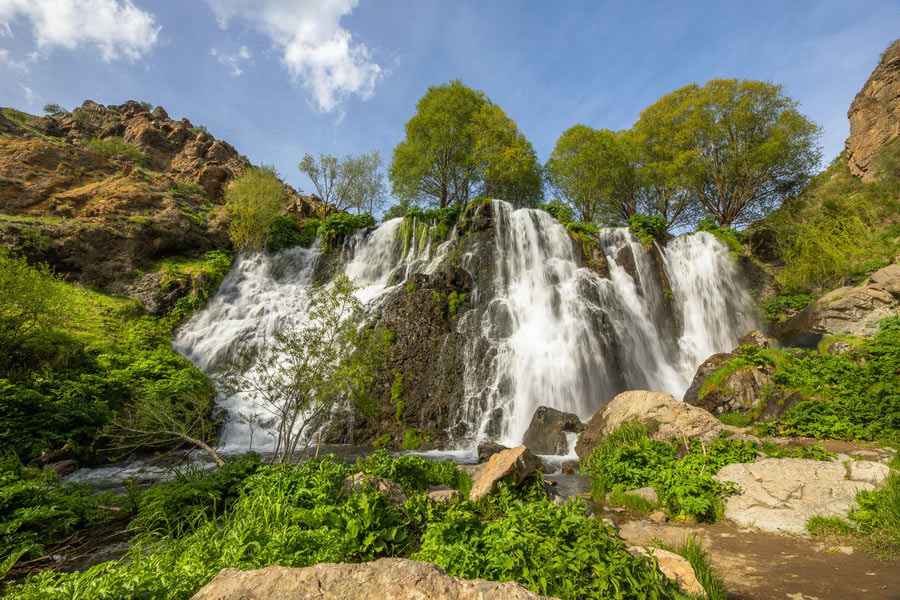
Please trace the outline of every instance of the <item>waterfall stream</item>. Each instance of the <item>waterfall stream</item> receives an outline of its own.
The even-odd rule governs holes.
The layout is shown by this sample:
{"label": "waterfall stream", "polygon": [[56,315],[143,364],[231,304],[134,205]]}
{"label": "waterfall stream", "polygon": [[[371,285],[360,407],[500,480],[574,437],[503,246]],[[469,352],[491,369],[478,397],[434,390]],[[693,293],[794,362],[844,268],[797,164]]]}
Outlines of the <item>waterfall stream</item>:
{"label": "waterfall stream", "polygon": [[[602,229],[598,238],[608,277],[580,261],[570,233],[546,211],[513,208],[507,202],[493,201],[493,233],[483,247],[457,252],[459,265],[471,272],[475,281],[469,310],[462,312],[455,327],[464,341],[463,397],[458,399],[456,446],[465,448],[485,439],[518,445],[537,406],[545,405],[587,418],[617,393],[628,389],[650,389],[682,396],[700,362],[713,353],[731,350],[740,336],[753,326],[749,299],[726,247],[708,233],[683,234],[664,247],[647,249],[625,228]],[[209,374],[232,357],[238,344],[264,344],[281,326],[302,324],[313,291],[316,267],[323,255],[317,243],[311,249],[293,248],[274,253],[241,254],[210,304],[179,330],[174,346]],[[466,242],[455,229],[438,245],[425,224],[393,219],[374,230],[356,233],[344,246],[343,270],[358,284],[357,295],[372,315],[389,294],[415,273],[432,273],[446,263],[451,249]],[[248,415],[263,422],[265,415],[241,394],[217,399],[227,418],[220,438],[225,447],[245,447],[251,442]],[[265,439],[257,438],[253,446],[265,445]]]}

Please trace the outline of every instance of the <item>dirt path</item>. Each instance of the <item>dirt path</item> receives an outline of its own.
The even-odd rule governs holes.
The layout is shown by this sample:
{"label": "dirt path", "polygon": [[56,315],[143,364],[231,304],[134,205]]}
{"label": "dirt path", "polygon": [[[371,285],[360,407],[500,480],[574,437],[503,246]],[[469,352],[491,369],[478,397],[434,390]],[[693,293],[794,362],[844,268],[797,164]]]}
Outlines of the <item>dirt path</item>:
{"label": "dirt path", "polygon": [[731,600],[900,600],[900,560],[881,560],[862,550],[806,539],[744,529],[728,522],[706,525],[657,524],[649,521],[632,521],[621,524],[621,536],[632,544],[644,544],[653,538],[672,545],[694,534],[701,539],[714,567],[724,575]]}

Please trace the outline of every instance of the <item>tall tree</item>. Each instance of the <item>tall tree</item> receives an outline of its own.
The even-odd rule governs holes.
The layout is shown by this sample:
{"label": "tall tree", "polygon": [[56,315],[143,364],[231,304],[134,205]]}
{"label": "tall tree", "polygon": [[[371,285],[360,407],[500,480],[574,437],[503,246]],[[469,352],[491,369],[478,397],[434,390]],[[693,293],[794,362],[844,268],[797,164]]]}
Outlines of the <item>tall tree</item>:
{"label": "tall tree", "polygon": [[247,169],[229,185],[225,195],[225,206],[230,218],[229,232],[236,249],[259,250],[265,247],[273,223],[284,208],[284,186],[273,166],[260,166]]}
{"label": "tall tree", "polygon": [[432,202],[442,208],[452,204],[465,204],[473,196],[484,193],[500,196],[505,193],[513,193],[521,204],[525,195],[534,194],[539,201],[540,190],[539,167],[532,147],[505,112],[487,99],[483,93],[472,89],[457,80],[443,85],[431,87],[417,104],[416,113],[406,124],[406,136],[394,149],[389,175],[394,195],[403,200]]}
{"label": "tall tree", "polygon": [[365,210],[370,213],[381,207],[385,198],[385,186],[381,168],[382,162],[379,152],[376,150],[366,154],[349,155],[339,160],[332,155],[321,154],[318,159],[310,154],[304,155],[297,168],[309,177],[315,187],[317,194],[323,201],[326,206],[338,211],[356,209],[357,213]]}
{"label": "tall tree", "polygon": [[766,82],[732,79],[713,79],[703,86],[692,84],[666,95],[643,111],[634,129],[654,167],[653,173],[670,183],[674,181],[690,194],[703,210],[724,226],[748,222],[765,215],[780,204],[785,197],[796,192],[807,182],[821,157],[816,143],[820,128],[797,111],[797,103],[784,94],[782,86]]}
{"label": "tall tree", "polygon": [[596,130],[584,125],[575,125],[564,132],[559,138],[545,167],[549,183],[557,199],[569,205],[575,212],[578,219],[588,222],[606,223],[624,221],[638,211],[635,166],[626,153],[621,137],[610,130]]}

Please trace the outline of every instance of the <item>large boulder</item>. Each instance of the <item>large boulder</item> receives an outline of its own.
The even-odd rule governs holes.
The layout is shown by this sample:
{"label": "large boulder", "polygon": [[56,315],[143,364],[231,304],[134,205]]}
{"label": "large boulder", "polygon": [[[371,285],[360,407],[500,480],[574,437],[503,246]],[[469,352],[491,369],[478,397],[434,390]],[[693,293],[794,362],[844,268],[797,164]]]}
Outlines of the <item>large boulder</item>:
{"label": "large boulder", "polygon": [[549,455],[568,455],[569,443],[567,433],[577,434],[583,430],[584,426],[575,414],[562,412],[556,409],[540,405],[536,410],[533,416],[529,427],[523,436],[523,444],[536,454]]}
{"label": "large boulder", "polygon": [[687,559],[671,551],[652,547],[631,546],[626,549],[632,556],[652,557],[656,559],[660,571],[669,579],[675,582],[683,593],[690,596],[705,596],[705,590],[699,581],[693,568]]}
{"label": "large boulder", "polygon": [[319,600],[358,600],[362,598],[378,598],[394,600],[507,600],[551,600],[531,592],[516,582],[499,583],[480,580],[466,580],[453,577],[436,565],[398,558],[382,558],[375,561],[356,564],[336,563],[323,563],[303,568],[290,568],[275,566],[247,571],[224,569],[193,596],[191,600],[245,600],[249,599],[286,600],[312,599]]}
{"label": "large boulder", "polygon": [[647,426],[653,439],[663,441],[673,438],[699,438],[705,442],[709,442],[720,435],[724,430],[729,430],[741,436],[740,430],[724,425],[706,410],[676,400],[671,394],[646,391],[627,391],[618,395],[591,418],[581,435],[575,449],[578,456],[584,456],[605,436],[627,422],[639,422]]}
{"label": "large boulder", "polygon": [[850,134],[845,144],[848,153],[850,170],[855,175],[866,181],[872,180],[875,174],[871,168],[871,159],[885,145],[900,136],[900,40],[896,40],[883,54],[880,62],[852,103],[848,112],[850,124]]}
{"label": "large boulder", "polygon": [[[689,398],[686,394],[684,401],[689,404],[705,409],[714,415],[720,415],[726,413],[752,411],[762,404],[766,403],[766,392],[771,392],[774,388],[773,376],[775,371],[773,366],[760,366],[751,364],[728,373],[720,382],[713,386],[709,386],[704,390],[701,382],[699,393]],[[699,373],[695,377],[695,382],[701,377]],[[702,380],[704,384],[709,375]]]}
{"label": "large boulder", "polygon": [[478,478],[474,482],[469,495],[469,500],[476,501],[493,492],[499,482],[508,478],[516,485],[521,484],[527,476],[536,471],[540,465],[540,460],[524,446],[519,446],[495,454],[491,457]]}
{"label": "large boulder", "polygon": [[725,499],[725,517],[742,526],[755,527],[764,531],[788,533],[806,535],[806,523],[812,516],[845,516],[856,504],[855,498],[858,491],[874,489],[872,469],[848,470],[842,463],[817,461],[805,459],[782,459],[771,458],[752,463],[735,463],[723,467],[714,477],[717,481],[735,483],[739,491]]}
{"label": "large boulder", "polygon": [[875,325],[879,319],[900,314],[900,264],[895,263],[877,271],[870,276],[864,285],[857,287],[848,286],[836,289],[822,296],[817,302],[800,313],[784,326],[787,333],[798,333],[807,332],[826,335],[849,334],[859,336],[872,336],[878,331]]}

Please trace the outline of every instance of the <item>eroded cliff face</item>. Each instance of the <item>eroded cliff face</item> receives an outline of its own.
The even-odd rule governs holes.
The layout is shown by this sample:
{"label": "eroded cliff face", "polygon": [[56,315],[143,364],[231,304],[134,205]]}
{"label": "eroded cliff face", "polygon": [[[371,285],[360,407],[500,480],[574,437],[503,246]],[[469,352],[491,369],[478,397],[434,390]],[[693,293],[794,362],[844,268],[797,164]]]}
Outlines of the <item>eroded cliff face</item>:
{"label": "eroded cliff face", "polygon": [[900,136],[900,40],[896,40],[883,54],[880,62],[852,103],[848,112],[850,124],[850,135],[845,143],[848,154],[851,172],[865,181],[871,181],[876,176],[872,166],[872,157],[884,146]]}
{"label": "eroded cliff face", "polygon": [[[172,256],[196,257],[211,249],[230,247],[222,204],[226,184],[251,164],[230,145],[185,120],[171,120],[161,106],[152,111],[133,100],[118,106],[104,106],[88,101],[72,112],[37,118],[10,110],[0,117],[0,243],[36,261],[46,262],[70,280],[118,294],[130,294],[138,270],[147,269],[153,261]],[[301,216],[313,213],[313,204],[285,185],[285,199]],[[103,152],[91,139],[121,145],[122,152]]]}

